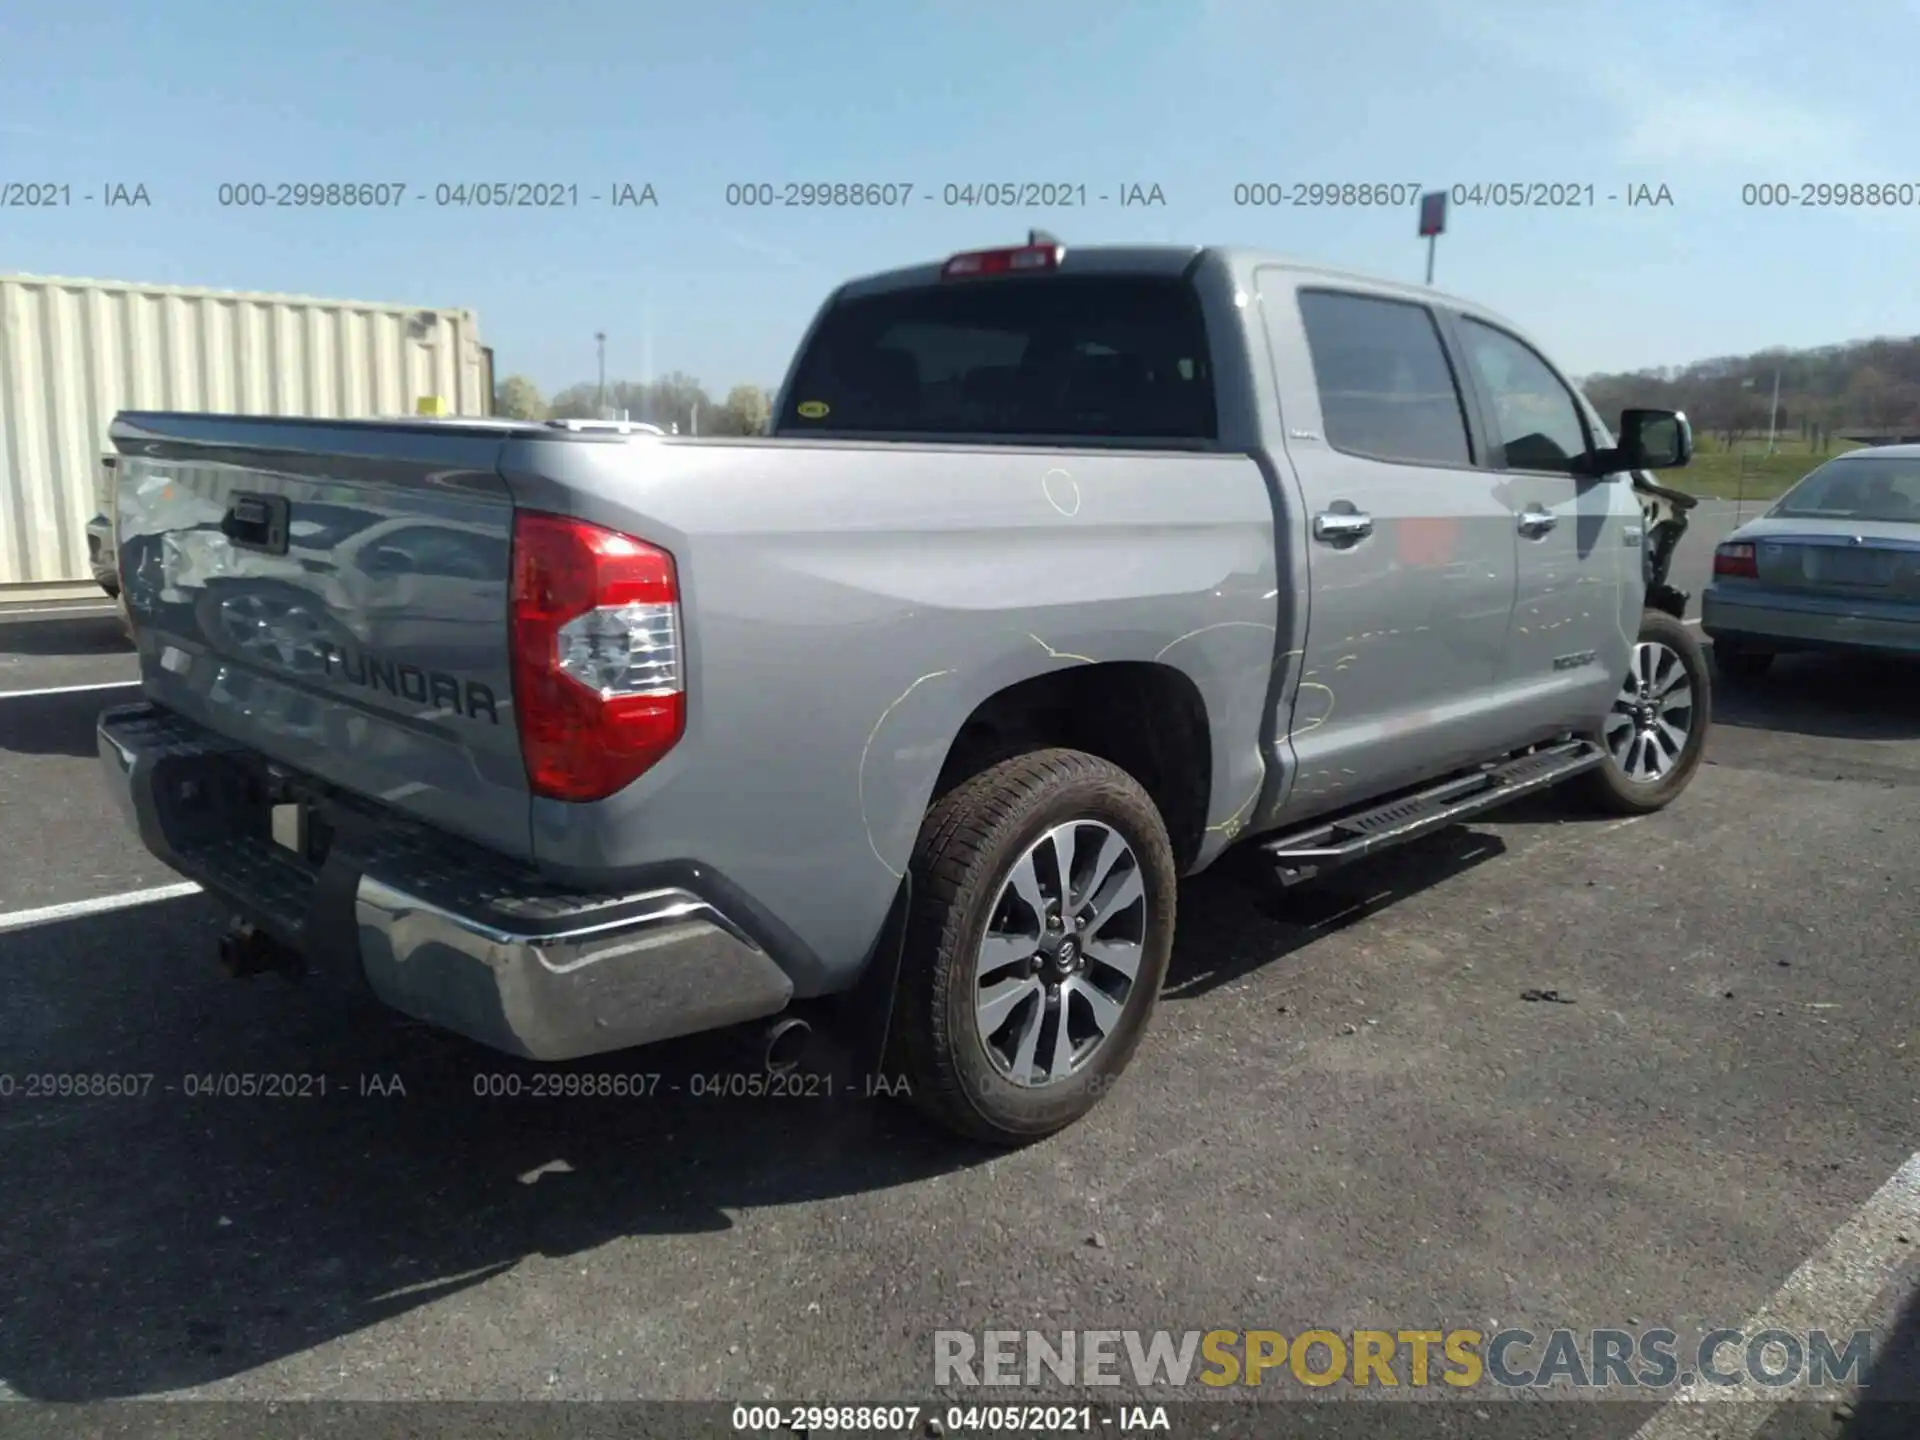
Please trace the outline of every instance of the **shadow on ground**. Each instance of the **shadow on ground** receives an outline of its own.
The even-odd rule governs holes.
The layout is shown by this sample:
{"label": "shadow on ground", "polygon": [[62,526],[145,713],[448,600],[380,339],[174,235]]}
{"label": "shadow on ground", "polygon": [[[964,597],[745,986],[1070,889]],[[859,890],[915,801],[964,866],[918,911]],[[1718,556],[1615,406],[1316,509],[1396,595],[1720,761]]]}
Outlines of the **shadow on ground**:
{"label": "shadow on ground", "polygon": [[56,617],[8,620],[0,614],[0,654],[41,657],[71,657],[133,653],[134,648],[115,614]]}
{"label": "shadow on ground", "polygon": [[[0,1188],[0,1268],[8,1298],[0,1336],[0,1377],[25,1399],[76,1400],[121,1397],[204,1384],[295,1354],[481,1283],[530,1257],[576,1255],[622,1237],[723,1231],[732,1207],[767,1207],[890,1188],[980,1162],[992,1153],[952,1142],[894,1103],[839,1096],[769,1100],[693,1098],[699,1077],[744,1072],[743,1060],[707,1040],[551,1068],[518,1063],[323,989],[220,978],[212,960],[218,919],[198,897],[0,936],[9,964],[0,1002],[0,1047],[11,1093],[0,1112],[7,1184]],[[30,1075],[115,1077],[132,1096],[29,1095]]]}
{"label": "shadow on ground", "polygon": [[1878,1349],[1850,1418],[1840,1431],[1842,1440],[1911,1440],[1920,1433],[1920,1289],[1908,1296],[1892,1327]]}
{"label": "shadow on ground", "polygon": [[97,755],[96,720],[102,710],[139,700],[141,691],[135,685],[107,690],[89,690],[11,698],[0,701],[0,751],[26,755],[56,755],[85,758]]}
{"label": "shadow on ground", "polygon": [[[623,1238],[725,1231],[730,1208],[779,1206],[909,1185],[992,1158],[933,1129],[903,1105],[866,1096],[836,1052],[826,1051],[803,1099],[696,1099],[702,1076],[745,1072],[740,1055],[704,1038],[553,1068],[522,1064],[322,988],[220,978],[212,959],[219,917],[197,897],[5,935],[7,985],[0,989],[0,1050],[14,1091],[0,1108],[7,1185],[0,1187],[0,1261],[9,1306],[0,1330],[0,1377],[25,1399],[72,1401],[126,1397],[211,1383],[342,1337],[493,1278],[529,1257],[576,1255]],[[1498,842],[1463,830],[1343,873],[1340,881],[1277,896],[1224,872],[1188,883],[1170,999],[1192,998],[1498,852]],[[107,1076],[133,1095],[28,1095],[18,1076]],[[281,1093],[236,1096],[237,1084]]]}
{"label": "shadow on ground", "polygon": [[1906,740],[1920,737],[1920,663],[1818,656],[1782,656],[1763,677],[1735,682],[1717,674],[1714,679],[1715,725],[1845,740]]}
{"label": "shadow on ground", "polygon": [[1256,849],[1233,851],[1210,871],[1182,886],[1177,937],[1163,992],[1164,1000],[1177,1001],[1199,997],[1285,958],[1323,936],[1366,919],[1402,899],[1442,883],[1506,852],[1498,836],[1458,826],[1288,890],[1274,885]]}

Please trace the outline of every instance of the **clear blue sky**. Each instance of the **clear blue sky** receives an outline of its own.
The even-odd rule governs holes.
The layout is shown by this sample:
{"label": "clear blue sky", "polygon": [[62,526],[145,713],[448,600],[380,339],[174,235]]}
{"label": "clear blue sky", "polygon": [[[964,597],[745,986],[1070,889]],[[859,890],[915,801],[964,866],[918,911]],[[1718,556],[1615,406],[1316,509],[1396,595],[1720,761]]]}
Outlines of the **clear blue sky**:
{"label": "clear blue sky", "polygon": [[[1745,182],[1892,181],[1920,190],[1919,6],[1887,0],[1558,3],[1518,0],[733,0],[495,5],[484,0],[336,0],[300,5],[196,0],[147,5],[11,0],[0,23],[0,180],[70,182],[72,208],[0,211],[0,269],[475,308],[502,375],[523,371],[547,391],[594,376],[594,330],[607,330],[611,377],[685,369],[718,395],[736,382],[776,383],[811,312],[838,277],[1020,237],[1034,223],[1074,241],[1232,241],[1415,280],[1425,264],[1413,210],[1236,209],[1232,187],[1242,181],[1553,182],[1596,187],[1598,209],[1453,211],[1435,280],[1511,314],[1578,373],[1920,330],[1920,203],[1898,213],[1743,207]],[[221,209],[222,181],[403,180],[577,182],[580,208],[509,213],[406,206],[374,213]],[[1165,207],[1034,212],[953,208],[920,198],[948,184],[996,180],[1084,183],[1091,197],[1129,183],[1161,186]],[[729,209],[728,181],[911,181],[910,207],[876,212]],[[619,211],[584,200],[617,180],[654,185],[658,208]],[[106,210],[79,198],[111,181],[146,184],[152,208]],[[1605,198],[1635,184],[1670,187],[1671,207],[1633,209]]]}

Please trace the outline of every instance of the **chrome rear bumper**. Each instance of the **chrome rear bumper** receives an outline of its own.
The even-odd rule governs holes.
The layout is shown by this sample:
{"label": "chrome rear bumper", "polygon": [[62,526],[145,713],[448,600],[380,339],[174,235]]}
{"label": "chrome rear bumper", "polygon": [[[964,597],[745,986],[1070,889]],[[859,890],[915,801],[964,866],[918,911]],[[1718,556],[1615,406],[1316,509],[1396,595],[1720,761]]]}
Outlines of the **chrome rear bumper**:
{"label": "chrome rear bumper", "polygon": [[663,889],[625,898],[622,917],[550,932],[515,930],[449,911],[370,873],[361,875],[354,900],[360,963],[373,992],[394,1008],[498,1048],[535,1059],[563,1059],[633,1046],[772,1015],[787,1006],[792,984],[764,952],[705,901],[685,890]]}
{"label": "chrome rear bumper", "polygon": [[793,993],[792,981],[754,939],[700,895],[679,886],[600,896],[569,892],[443,835],[420,835],[410,821],[341,824],[324,862],[316,866],[240,824],[243,808],[222,809],[218,798],[244,770],[248,752],[158,706],[142,705],[107,711],[98,725],[99,752],[110,790],[150,851],[241,915],[304,955],[315,969],[347,974],[403,1013],[509,1053],[540,1060],[562,1060],[615,1050],[770,1016],[785,1008]]}

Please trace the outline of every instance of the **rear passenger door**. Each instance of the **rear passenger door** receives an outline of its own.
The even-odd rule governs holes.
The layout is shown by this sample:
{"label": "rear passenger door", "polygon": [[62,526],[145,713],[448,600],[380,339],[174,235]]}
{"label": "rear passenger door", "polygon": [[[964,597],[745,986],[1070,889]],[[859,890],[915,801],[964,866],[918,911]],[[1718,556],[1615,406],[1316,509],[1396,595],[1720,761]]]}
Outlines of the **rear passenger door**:
{"label": "rear passenger door", "polygon": [[1640,604],[1643,520],[1627,475],[1601,479],[1573,474],[1577,462],[1599,443],[1571,386],[1527,340],[1484,319],[1462,314],[1451,319],[1488,435],[1489,462],[1502,470],[1517,540],[1517,599],[1498,682],[1514,715],[1531,734],[1587,727],[1606,712],[1628,668]]}
{"label": "rear passenger door", "polygon": [[1278,822],[1348,805],[1473,761],[1499,746],[1508,725],[1497,684],[1515,595],[1515,520],[1501,493],[1502,477],[1481,468],[1464,391],[1435,313],[1425,304],[1388,294],[1299,283],[1285,268],[1263,267],[1256,275],[1289,458],[1299,489],[1297,523],[1303,522],[1308,626],[1291,713],[1278,717],[1277,734],[1290,736],[1296,773]]}

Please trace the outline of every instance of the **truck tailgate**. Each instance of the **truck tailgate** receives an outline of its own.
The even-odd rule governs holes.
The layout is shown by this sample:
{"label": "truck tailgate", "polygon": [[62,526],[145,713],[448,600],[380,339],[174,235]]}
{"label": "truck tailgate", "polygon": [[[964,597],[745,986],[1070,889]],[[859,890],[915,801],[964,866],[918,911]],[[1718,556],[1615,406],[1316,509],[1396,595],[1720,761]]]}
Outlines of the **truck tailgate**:
{"label": "truck tailgate", "polygon": [[529,790],[512,709],[509,603],[513,502],[496,464],[506,426],[484,422],[339,422],[122,412],[110,431],[121,458],[116,489],[121,576],[147,697],[283,764],[516,857],[529,853]]}

